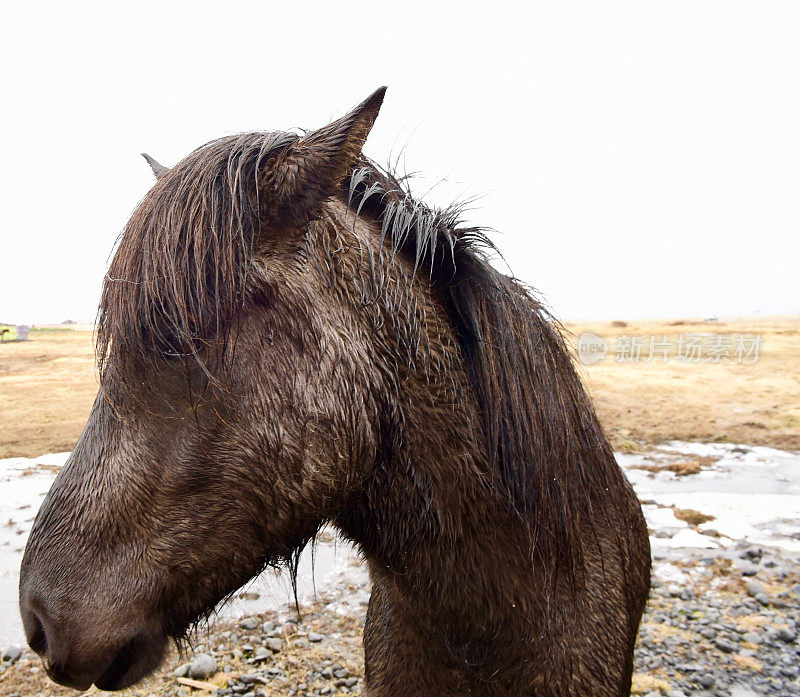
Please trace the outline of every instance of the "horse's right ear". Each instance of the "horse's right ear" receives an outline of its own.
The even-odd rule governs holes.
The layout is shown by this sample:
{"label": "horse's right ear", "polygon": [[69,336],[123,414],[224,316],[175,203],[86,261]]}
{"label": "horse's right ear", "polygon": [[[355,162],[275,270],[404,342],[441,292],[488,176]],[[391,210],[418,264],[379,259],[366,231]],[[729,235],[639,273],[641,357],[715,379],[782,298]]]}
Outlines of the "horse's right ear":
{"label": "horse's right ear", "polygon": [[368,135],[376,119],[385,95],[386,87],[381,87],[346,115],[322,128],[308,133],[299,139],[273,162],[266,182],[275,214],[281,219],[303,224],[314,217],[323,201],[334,194],[355,165]]}

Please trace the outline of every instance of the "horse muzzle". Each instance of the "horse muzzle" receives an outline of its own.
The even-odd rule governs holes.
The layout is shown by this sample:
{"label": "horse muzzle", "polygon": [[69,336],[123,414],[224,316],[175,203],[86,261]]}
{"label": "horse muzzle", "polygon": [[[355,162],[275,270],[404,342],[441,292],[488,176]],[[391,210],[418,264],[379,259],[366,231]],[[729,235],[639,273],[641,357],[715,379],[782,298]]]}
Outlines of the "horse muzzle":
{"label": "horse muzzle", "polygon": [[82,622],[79,615],[70,617],[70,607],[50,607],[37,593],[28,591],[21,596],[20,605],[24,628],[29,646],[42,657],[45,669],[50,678],[59,684],[79,690],[87,690],[93,683],[101,690],[120,690],[132,685],[156,669],[165,654],[168,637],[151,626],[116,626],[113,617],[107,617],[105,622],[98,622],[96,612],[91,620]]}

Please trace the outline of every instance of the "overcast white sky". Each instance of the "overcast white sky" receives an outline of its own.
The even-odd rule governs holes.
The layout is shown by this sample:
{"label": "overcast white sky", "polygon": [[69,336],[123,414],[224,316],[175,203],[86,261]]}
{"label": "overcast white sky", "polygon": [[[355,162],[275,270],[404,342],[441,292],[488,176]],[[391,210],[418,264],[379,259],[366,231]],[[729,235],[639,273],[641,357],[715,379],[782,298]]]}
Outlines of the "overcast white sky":
{"label": "overcast white sky", "polygon": [[380,162],[404,146],[406,167],[449,182],[432,192],[431,201],[444,202],[459,194],[484,194],[471,220],[498,229],[496,239],[516,275],[536,286],[563,320],[800,312],[800,2],[643,2],[480,3],[480,13],[465,3],[323,3],[198,3],[15,3],[4,6],[0,45],[3,69],[0,320],[27,323],[93,319],[113,240],[153,181],[142,150],[169,166],[205,141],[233,132],[319,126],[346,111],[381,84],[390,88],[365,151]]}

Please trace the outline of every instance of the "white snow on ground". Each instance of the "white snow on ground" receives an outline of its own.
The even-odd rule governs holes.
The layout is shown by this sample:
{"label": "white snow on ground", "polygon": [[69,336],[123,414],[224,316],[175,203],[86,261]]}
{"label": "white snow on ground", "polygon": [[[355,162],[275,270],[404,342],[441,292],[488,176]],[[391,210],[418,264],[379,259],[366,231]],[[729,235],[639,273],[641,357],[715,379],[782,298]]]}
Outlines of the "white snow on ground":
{"label": "white snow on ground", "polygon": [[[670,442],[644,454],[618,454],[617,458],[644,504],[643,509],[652,532],[651,543],[654,550],[673,548],[697,548],[716,549],[730,546],[736,541],[743,540],[752,544],[776,547],[791,553],[800,552],[800,454],[759,446]],[[698,474],[681,476],[669,471],[653,473],[636,468],[640,465],[659,465],[690,460],[699,457],[713,458],[713,462],[704,466]],[[718,531],[719,537],[701,534],[674,516],[673,508],[695,510],[715,517],[711,521],[698,525],[699,531]]]}
{"label": "white snow on ground", "polygon": [[56,474],[57,470],[66,460],[70,453],[57,453],[34,458],[16,458],[0,459],[0,647],[12,641],[19,643],[22,634],[18,610],[18,593],[19,569],[25,544],[35,515]]}
{"label": "white snow on ground", "polygon": [[[619,462],[643,502],[654,554],[684,550],[721,550],[743,540],[753,544],[777,547],[791,553],[800,552],[800,454],[768,448],[721,444],[670,442],[644,454],[617,454]],[[24,642],[17,607],[20,562],[32,521],[58,470],[70,453],[58,453],[35,458],[13,458],[0,461],[0,645]],[[367,573],[354,548],[338,539],[328,535],[312,553],[308,548],[301,559],[297,593],[301,603],[338,589],[348,589],[338,595],[332,609],[342,612],[362,611],[369,595]],[[219,613],[225,617],[237,616],[285,606],[294,597],[287,575],[267,571],[242,589]],[[715,460],[695,475],[682,476],[666,471],[651,473],[635,467],[684,461],[706,456]],[[690,508],[715,517],[696,528],[675,517],[674,508]],[[654,566],[654,574],[664,582],[679,581],[686,572],[666,562]],[[715,529],[720,537],[701,533]]]}

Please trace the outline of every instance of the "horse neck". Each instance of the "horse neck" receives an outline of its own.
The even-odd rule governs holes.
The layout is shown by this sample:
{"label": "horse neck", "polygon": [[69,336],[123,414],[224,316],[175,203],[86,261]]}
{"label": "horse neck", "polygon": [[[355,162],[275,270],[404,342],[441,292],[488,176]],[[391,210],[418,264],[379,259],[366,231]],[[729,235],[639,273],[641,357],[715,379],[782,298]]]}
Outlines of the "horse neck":
{"label": "horse neck", "polygon": [[[375,243],[381,231],[362,222],[345,228],[360,234],[356,244],[343,242],[338,248],[350,251],[338,262],[339,268],[351,267],[341,277],[361,279],[349,290],[354,305],[360,302],[374,329],[376,363],[384,366],[381,393],[371,396],[377,418],[374,428],[380,442],[362,488],[352,494],[335,523],[360,546],[368,560],[400,583],[410,596],[425,597],[438,604],[457,601],[466,612],[474,599],[487,597],[487,585],[496,586],[496,597],[509,592],[508,574],[524,567],[518,556],[531,557],[524,549],[524,532],[503,497],[495,491],[495,479],[489,467],[477,402],[451,323],[425,273],[416,271],[408,260],[394,259],[392,268],[386,268],[386,250]],[[489,578],[475,578],[476,565],[488,566],[498,572]]]}

